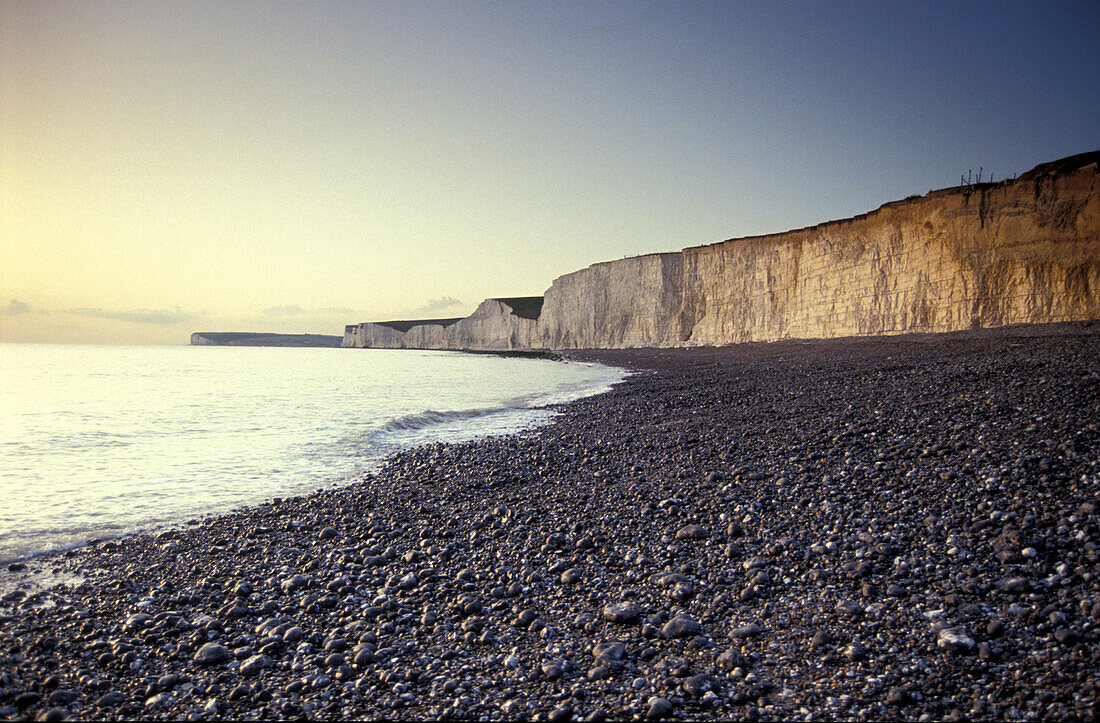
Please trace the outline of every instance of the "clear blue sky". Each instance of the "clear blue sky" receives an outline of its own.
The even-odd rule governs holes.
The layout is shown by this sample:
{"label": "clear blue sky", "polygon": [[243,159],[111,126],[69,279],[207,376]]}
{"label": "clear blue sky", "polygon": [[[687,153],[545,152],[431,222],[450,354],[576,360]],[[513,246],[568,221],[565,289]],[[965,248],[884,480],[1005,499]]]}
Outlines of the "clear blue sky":
{"label": "clear blue sky", "polygon": [[192,328],[340,333],[343,323],[415,314],[462,315],[484,297],[542,293],[557,276],[598,261],[795,228],[864,212],[903,196],[957,184],[960,174],[980,166],[1000,179],[1055,158],[1100,148],[1100,3],[1090,2],[417,3],[29,2],[0,0],[0,340],[183,341]]}

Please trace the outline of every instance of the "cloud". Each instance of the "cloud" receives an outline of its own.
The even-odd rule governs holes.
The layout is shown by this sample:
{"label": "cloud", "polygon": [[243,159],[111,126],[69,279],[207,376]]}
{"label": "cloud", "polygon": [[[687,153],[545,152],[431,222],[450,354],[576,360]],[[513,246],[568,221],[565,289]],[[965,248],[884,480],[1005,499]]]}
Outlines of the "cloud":
{"label": "cloud", "polygon": [[35,311],[31,305],[14,298],[10,300],[9,304],[3,307],[0,307],[0,315],[14,316],[32,312]]}
{"label": "cloud", "polygon": [[270,318],[296,317],[335,314],[347,315],[357,313],[356,310],[342,307],[326,307],[314,310],[301,307],[300,305],[295,304],[293,305],[273,306],[262,310],[259,316]]}
{"label": "cloud", "polygon": [[95,318],[144,324],[157,325],[169,325],[184,322],[198,318],[201,314],[184,311],[178,307],[174,310],[147,310],[143,309],[128,311],[120,311],[91,308],[73,309],[68,310],[67,313]]}
{"label": "cloud", "polygon": [[431,314],[449,308],[463,304],[460,300],[451,296],[444,296],[437,299],[431,299],[422,306],[413,310],[412,314],[419,315]]}
{"label": "cloud", "polygon": [[298,305],[287,305],[283,306],[274,306],[266,308],[261,312],[263,316],[273,317],[300,316],[308,313],[306,309]]}

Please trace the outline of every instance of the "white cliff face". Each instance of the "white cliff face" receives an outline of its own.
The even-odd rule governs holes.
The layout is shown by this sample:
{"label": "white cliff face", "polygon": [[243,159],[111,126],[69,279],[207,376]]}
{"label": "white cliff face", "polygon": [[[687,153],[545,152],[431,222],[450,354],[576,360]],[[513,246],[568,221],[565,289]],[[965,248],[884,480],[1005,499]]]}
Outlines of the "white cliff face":
{"label": "white cliff face", "polygon": [[871,213],[806,229],[600,263],[556,279],[546,293],[538,321],[520,317],[498,300],[486,300],[472,316],[448,326],[413,327],[406,335],[371,323],[350,327],[344,345],[360,346],[473,349],[662,347],[913,332],[938,332],[1026,323],[1100,319],[1100,152],[1045,164],[1011,182],[947,189],[886,205]]}
{"label": "white cliff face", "polygon": [[460,321],[447,329],[446,348],[459,349],[495,349],[506,350],[538,348],[538,321],[515,316],[510,307],[496,299],[489,299],[482,302],[471,316]]}
{"label": "white cliff face", "polygon": [[372,323],[363,323],[346,327],[343,341],[341,346],[356,348],[405,348],[405,335],[401,332],[384,325]]}
{"label": "white cliff face", "polygon": [[438,324],[425,324],[412,327],[402,335],[402,347],[407,348],[434,349],[443,349],[448,348],[446,339],[451,328]]}
{"label": "white cliff face", "polygon": [[663,253],[600,263],[556,279],[546,294],[539,323],[540,346],[551,349],[661,346],[677,346],[685,343],[690,329],[683,321],[683,253]]}
{"label": "white cliff face", "polygon": [[516,316],[510,307],[495,298],[482,302],[472,315],[448,326],[437,324],[416,325],[403,332],[381,324],[365,323],[346,327],[343,346],[361,348],[471,349],[495,349],[506,350],[538,348],[538,332],[537,321]]}

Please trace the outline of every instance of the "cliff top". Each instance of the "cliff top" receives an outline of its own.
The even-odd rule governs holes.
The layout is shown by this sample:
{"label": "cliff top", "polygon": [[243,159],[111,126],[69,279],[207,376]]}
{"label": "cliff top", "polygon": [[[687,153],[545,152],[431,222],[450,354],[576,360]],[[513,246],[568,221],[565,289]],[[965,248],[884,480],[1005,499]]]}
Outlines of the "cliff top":
{"label": "cliff top", "polygon": [[1017,180],[1031,180],[1044,175],[1058,175],[1072,172],[1093,164],[1100,163],[1100,150],[1078,154],[1053,161],[1040,164],[1019,176]]}
{"label": "cliff top", "polygon": [[531,296],[529,297],[519,297],[497,298],[492,299],[509,307],[515,316],[531,320],[537,320],[541,314],[544,298],[541,296]]}
{"label": "cliff top", "polygon": [[1053,161],[1040,164],[1019,176],[1014,180],[1004,180],[993,183],[970,184],[934,190],[924,195],[920,194],[882,204],[878,209],[847,218],[831,220],[805,227],[772,233],[733,238],[711,243],[689,246],[683,250],[698,249],[724,244],[773,238],[791,233],[822,229],[835,225],[846,224],[867,218],[888,208],[894,208],[929,197],[941,197],[952,194],[972,192],[976,189],[983,189],[997,187],[1007,187],[1023,182],[1032,182],[1044,176],[1053,176],[1069,174],[1100,162],[1100,150],[1073,155]]}
{"label": "cliff top", "polygon": [[[509,307],[514,315],[524,319],[538,320],[543,304],[543,296],[531,296],[529,297],[507,297],[491,299]],[[408,332],[412,327],[425,325],[436,325],[444,327],[448,327],[468,317],[460,318],[378,321],[369,323],[389,328],[402,333]]]}
{"label": "cliff top", "polygon": [[390,328],[403,333],[415,326],[426,325],[437,325],[445,327],[451,326],[466,317],[459,318],[437,319],[415,320],[401,320],[374,322],[369,322],[376,325]]}

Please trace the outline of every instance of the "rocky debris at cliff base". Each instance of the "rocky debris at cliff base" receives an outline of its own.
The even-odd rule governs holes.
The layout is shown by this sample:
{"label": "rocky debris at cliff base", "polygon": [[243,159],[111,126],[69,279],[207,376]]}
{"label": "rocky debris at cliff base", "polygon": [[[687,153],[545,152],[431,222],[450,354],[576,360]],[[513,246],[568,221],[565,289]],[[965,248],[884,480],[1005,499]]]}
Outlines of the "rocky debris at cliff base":
{"label": "rocky debris at cliff base", "polygon": [[[432,445],[400,454],[378,475],[353,485],[208,518],[169,533],[125,538],[47,559],[74,582],[4,600],[0,616],[0,715],[10,718],[306,718],[551,720],[624,719],[1096,719],[1100,642],[1099,424],[1100,334],[1090,326],[1070,326],[1040,339],[1021,329],[991,334],[592,354],[591,358],[658,371],[632,377],[607,394],[566,406],[555,423],[536,432],[457,445]],[[678,534],[694,524],[707,533]]]}

